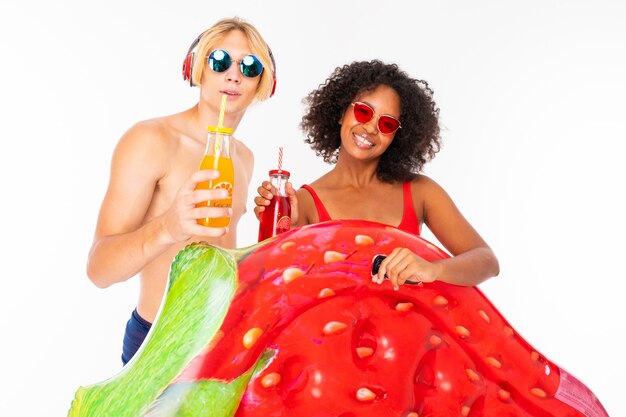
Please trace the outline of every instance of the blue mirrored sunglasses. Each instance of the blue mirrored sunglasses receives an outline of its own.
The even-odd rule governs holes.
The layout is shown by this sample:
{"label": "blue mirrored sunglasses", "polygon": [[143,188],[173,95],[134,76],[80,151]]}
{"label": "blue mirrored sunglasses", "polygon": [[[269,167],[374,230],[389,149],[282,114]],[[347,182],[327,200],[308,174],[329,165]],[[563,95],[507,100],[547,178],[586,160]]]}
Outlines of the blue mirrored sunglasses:
{"label": "blue mirrored sunglasses", "polygon": [[[233,61],[227,51],[216,49],[209,54],[208,59],[208,66],[214,71],[219,73],[227,71],[231,66]],[[263,70],[263,65],[259,59],[255,56],[250,54],[245,56],[238,62],[240,71],[243,75],[249,78],[254,78],[260,75]]]}

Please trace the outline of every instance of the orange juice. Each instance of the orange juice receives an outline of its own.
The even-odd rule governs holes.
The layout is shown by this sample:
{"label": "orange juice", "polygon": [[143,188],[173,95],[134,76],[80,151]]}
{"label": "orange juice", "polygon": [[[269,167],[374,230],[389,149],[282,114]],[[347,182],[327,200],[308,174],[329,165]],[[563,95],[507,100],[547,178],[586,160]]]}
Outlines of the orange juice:
{"label": "orange juice", "polygon": [[[234,169],[232,159],[230,156],[230,134],[233,129],[209,127],[209,136],[207,142],[207,149],[200,165],[200,170],[206,169],[219,171],[219,177],[215,179],[199,183],[196,189],[226,189],[228,192],[228,198],[213,200],[197,204],[197,207],[223,207],[232,208],[232,202],[234,187]],[[224,227],[229,225],[230,221],[230,217],[222,217],[220,218],[201,218],[197,220],[200,225],[212,227]]]}

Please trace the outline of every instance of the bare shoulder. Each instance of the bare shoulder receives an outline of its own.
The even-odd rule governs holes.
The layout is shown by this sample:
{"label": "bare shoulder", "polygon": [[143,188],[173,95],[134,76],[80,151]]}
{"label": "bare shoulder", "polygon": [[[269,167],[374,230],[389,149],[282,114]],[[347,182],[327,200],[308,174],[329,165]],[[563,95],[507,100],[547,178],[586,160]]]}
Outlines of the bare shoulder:
{"label": "bare shoulder", "polygon": [[300,188],[296,190],[296,194],[298,198],[298,201],[299,205],[306,204],[314,204],[314,201],[312,196],[309,191],[303,188]]}
{"label": "bare shoulder", "polygon": [[114,151],[112,162],[112,167],[116,172],[123,168],[124,173],[131,173],[142,169],[146,176],[156,179],[161,177],[165,174],[170,156],[174,154],[179,143],[175,130],[165,117],[138,122],[128,129],[121,137]]}
{"label": "bare shoulder", "polygon": [[411,181],[412,187],[427,187],[438,186],[438,184],[431,178],[425,175],[421,174],[417,174],[413,180]]}
{"label": "bare shoulder", "polygon": [[171,122],[170,123],[166,117],[140,121],[126,131],[120,140],[120,146],[132,148],[138,147],[143,148],[150,148],[152,152],[162,150],[166,151],[169,147],[174,145],[176,141],[173,139],[177,136],[172,132],[174,131]]}
{"label": "bare shoulder", "polygon": [[445,190],[436,181],[429,177],[425,175],[421,174],[417,174],[411,182],[411,188],[413,196],[430,196],[438,194],[446,194]]}
{"label": "bare shoulder", "polygon": [[411,193],[416,211],[421,219],[427,224],[432,220],[434,216],[445,213],[453,213],[458,211],[453,201],[444,188],[431,178],[425,175],[418,174],[411,182]]}

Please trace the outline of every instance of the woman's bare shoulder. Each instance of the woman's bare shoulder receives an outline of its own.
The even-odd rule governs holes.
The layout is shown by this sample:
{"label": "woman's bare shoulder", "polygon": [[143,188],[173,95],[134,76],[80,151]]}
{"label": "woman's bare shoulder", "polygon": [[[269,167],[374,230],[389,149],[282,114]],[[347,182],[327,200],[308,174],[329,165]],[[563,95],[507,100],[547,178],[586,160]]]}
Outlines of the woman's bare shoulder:
{"label": "woman's bare shoulder", "polygon": [[313,204],[313,198],[310,192],[304,188],[302,187],[296,190],[296,196],[297,194],[299,204],[300,204],[304,201],[305,203],[309,203]]}
{"label": "woman's bare shoulder", "polygon": [[425,175],[421,174],[417,174],[411,181],[411,188],[413,193],[418,193],[445,192],[443,188],[433,179]]}

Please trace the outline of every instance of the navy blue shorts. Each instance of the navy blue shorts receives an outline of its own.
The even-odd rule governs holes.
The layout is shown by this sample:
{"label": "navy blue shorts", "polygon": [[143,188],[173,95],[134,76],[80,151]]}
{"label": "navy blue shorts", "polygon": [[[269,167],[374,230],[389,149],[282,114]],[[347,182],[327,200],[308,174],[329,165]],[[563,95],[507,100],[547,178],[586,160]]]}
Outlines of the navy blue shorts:
{"label": "navy blue shorts", "polygon": [[134,356],[144,340],[150,329],[152,324],[141,317],[135,308],[132,313],[130,318],[127,323],[123,343],[123,352],[121,358],[124,365]]}

